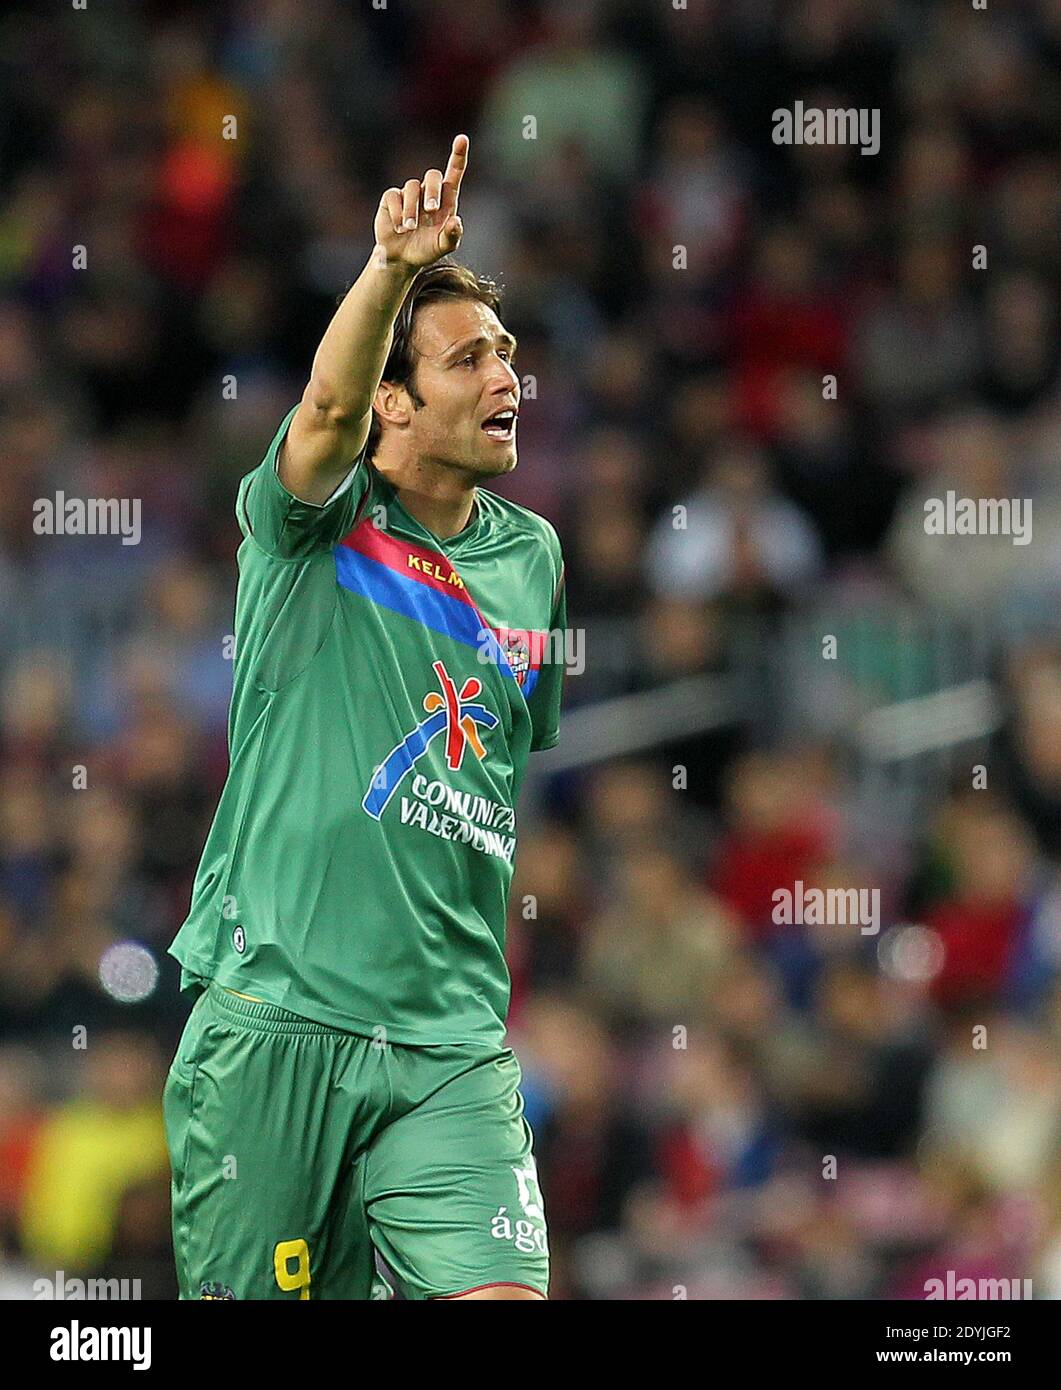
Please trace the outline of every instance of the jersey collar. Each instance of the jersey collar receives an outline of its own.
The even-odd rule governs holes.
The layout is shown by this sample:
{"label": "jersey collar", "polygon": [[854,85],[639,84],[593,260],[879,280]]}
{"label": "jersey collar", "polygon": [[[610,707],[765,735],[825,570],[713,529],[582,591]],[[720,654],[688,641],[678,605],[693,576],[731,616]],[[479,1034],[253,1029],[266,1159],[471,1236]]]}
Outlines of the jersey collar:
{"label": "jersey collar", "polygon": [[380,474],[376,473],[383,502],[388,512],[388,530],[396,529],[391,523],[392,516],[396,517],[399,529],[444,554],[451,556],[479,536],[484,524],[480,490],[476,487],[472,513],[467,525],[457,534],[448,538],[439,538],[415,518],[404,506],[394,485]]}

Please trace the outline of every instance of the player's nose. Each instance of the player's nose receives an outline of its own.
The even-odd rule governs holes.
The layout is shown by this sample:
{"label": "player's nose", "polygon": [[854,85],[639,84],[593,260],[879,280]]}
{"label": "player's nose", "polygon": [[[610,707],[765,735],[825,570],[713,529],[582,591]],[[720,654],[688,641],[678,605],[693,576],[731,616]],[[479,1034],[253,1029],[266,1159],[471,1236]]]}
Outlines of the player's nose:
{"label": "player's nose", "polygon": [[490,389],[491,393],[500,396],[511,393],[517,405],[520,393],[519,386],[519,379],[511,364],[503,359],[495,356],[493,360]]}

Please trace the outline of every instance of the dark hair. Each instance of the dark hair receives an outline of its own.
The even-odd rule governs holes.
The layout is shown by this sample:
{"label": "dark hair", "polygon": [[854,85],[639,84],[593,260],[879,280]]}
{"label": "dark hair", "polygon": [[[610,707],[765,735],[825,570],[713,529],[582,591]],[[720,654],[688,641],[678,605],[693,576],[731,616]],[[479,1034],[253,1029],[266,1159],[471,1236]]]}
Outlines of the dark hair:
{"label": "dark hair", "polygon": [[[418,407],[423,404],[414,387],[416,356],[411,342],[416,312],[427,304],[446,300],[468,299],[484,304],[496,313],[500,311],[501,287],[491,279],[479,276],[469,268],[445,258],[417,272],[394,325],[392,345],[384,366],[381,380],[404,386]],[[372,459],[378,446],[381,432],[379,417],[373,412],[365,457]]]}

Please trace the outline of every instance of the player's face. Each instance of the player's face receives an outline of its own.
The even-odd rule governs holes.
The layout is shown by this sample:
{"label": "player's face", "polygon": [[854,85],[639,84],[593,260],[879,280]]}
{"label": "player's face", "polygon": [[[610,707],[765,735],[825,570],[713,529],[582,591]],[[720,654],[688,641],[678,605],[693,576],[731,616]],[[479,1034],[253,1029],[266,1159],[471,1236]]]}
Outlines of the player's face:
{"label": "player's face", "polygon": [[520,384],[512,365],[516,342],[489,307],[471,299],[431,303],[417,313],[412,341],[416,352],[415,389],[425,404],[411,414],[409,443],[419,457],[432,459],[484,478],[504,474],[516,467],[516,419],[520,402]]}

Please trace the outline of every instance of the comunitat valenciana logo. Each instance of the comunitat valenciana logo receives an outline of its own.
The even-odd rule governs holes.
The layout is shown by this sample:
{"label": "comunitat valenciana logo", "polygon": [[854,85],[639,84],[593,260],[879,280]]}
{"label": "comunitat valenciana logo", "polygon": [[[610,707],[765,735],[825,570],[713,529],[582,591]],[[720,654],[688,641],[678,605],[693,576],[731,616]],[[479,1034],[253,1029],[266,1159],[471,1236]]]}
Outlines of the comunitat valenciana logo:
{"label": "comunitat valenciana logo", "polygon": [[469,750],[478,761],[483,761],[487,752],[479,730],[492,731],[499,724],[498,716],[477,700],[482,691],[482,682],[471,676],[458,688],[441,660],[431,663],[438,679],[438,689],[429,691],[422,701],[427,716],[390,751],[376,770],[362,803],[363,809],[375,819],[379,819],[406,776],[426,753],[434,740],[444,736],[446,765],[455,771],[460,769]]}

